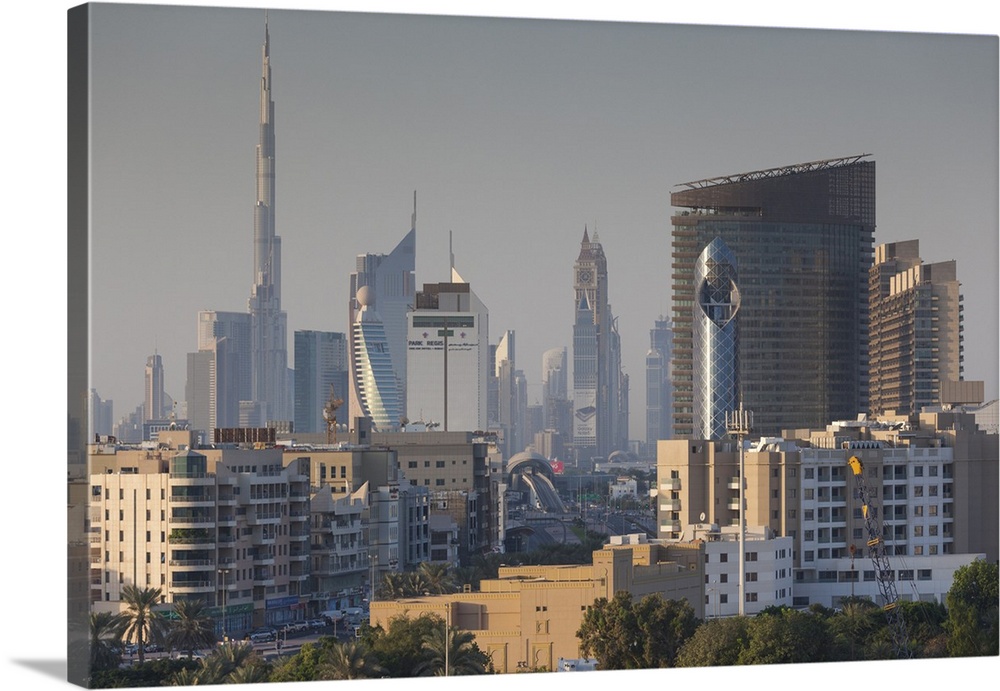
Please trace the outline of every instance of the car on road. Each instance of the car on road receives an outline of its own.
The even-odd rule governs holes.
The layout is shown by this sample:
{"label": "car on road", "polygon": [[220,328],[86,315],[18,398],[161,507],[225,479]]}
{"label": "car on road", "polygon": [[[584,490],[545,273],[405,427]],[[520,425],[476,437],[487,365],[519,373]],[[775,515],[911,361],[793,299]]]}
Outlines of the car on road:
{"label": "car on road", "polygon": [[307,622],[310,629],[318,629],[323,628],[328,625],[326,619],[313,619]]}
{"label": "car on road", "polygon": [[277,636],[277,631],[273,629],[258,629],[248,635],[247,639],[254,643],[265,642],[270,642],[276,640]]}

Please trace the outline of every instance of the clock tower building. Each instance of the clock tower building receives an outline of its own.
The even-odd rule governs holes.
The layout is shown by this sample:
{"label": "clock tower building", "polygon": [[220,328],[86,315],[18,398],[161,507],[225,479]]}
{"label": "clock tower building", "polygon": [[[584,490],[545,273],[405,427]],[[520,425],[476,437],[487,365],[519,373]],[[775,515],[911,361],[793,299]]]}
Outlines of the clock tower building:
{"label": "clock tower building", "polygon": [[613,450],[625,448],[627,441],[627,405],[622,398],[623,391],[627,398],[627,382],[624,387],[620,365],[620,343],[615,322],[608,301],[606,256],[595,231],[592,241],[585,227],[579,255],[574,265],[575,309],[573,351],[573,443],[578,460],[588,460],[593,457],[606,458]]}

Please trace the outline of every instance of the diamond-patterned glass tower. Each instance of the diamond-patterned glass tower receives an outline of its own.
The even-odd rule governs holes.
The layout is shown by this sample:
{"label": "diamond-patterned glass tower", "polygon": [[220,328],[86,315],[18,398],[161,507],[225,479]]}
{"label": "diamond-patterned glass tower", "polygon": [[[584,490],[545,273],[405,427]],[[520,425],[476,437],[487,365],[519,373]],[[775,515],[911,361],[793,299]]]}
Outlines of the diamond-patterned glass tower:
{"label": "diamond-patterned glass tower", "polygon": [[697,392],[697,421],[701,438],[709,440],[720,439],[726,436],[726,412],[736,409],[738,402],[739,368],[739,345],[737,316],[740,306],[740,293],[737,284],[736,257],[722,239],[716,236],[700,254],[695,265],[695,293],[697,301],[694,318],[695,351]]}

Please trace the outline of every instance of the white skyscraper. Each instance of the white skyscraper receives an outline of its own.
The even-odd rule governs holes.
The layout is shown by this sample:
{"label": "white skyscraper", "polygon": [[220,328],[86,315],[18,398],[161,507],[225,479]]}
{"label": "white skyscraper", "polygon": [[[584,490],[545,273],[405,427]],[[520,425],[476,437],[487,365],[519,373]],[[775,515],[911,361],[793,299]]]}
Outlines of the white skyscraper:
{"label": "white skyscraper", "polygon": [[426,284],[416,298],[416,309],[408,315],[407,386],[407,411],[411,418],[440,424],[442,429],[454,431],[485,431],[487,424],[489,362],[488,310],[453,267],[451,283]]}
{"label": "white skyscraper", "polygon": [[[413,210],[411,218],[411,229],[388,255],[370,253],[356,256],[356,270],[350,276],[349,318],[351,325],[355,323],[356,312],[359,308],[357,293],[363,287],[368,287],[371,300],[378,305],[377,310],[384,328],[389,358],[397,382],[396,386],[400,396],[399,408],[402,416],[406,414],[407,349],[407,314],[413,309],[416,290],[415,286],[416,192],[414,192]],[[352,396],[349,401],[349,414],[352,419],[363,414],[358,401]]]}

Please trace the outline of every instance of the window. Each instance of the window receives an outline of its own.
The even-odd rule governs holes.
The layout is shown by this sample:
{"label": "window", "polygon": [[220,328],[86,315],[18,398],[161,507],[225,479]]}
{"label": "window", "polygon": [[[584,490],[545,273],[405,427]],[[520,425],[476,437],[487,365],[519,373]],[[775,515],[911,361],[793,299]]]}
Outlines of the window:
{"label": "window", "polygon": [[758,601],[758,596],[756,592],[746,592],[745,595],[745,601],[749,603],[756,602]]}
{"label": "window", "polygon": [[806,550],[804,553],[804,562],[814,562],[814,551],[810,550]]}
{"label": "window", "polygon": [[921,545],[917,545],[913,547],[913,552],[914,556],[922,556],[923,554],[923,546]]}
{"label": "window", "polygon": [[747,572],[746,575],[746,581],[749,582],[753,582],[757,581],[757,572]]}
{"label": "window", "polygon": [[435,481],[435,485],[437,486],[441,486],[445,485],[445,479],[441,478],[437,478]]}
{"label": "window", "polygon": [[917,505],[912,507],[913,511],[913,515],[916,517],[922,517],[924,513],[923,506]]}
{"label": "window", "polygon": [[923,486],[915,486],[913,489],[913,496],[916,497],[922,497],[923,495]]}
{"label": "window", "polygon": [[917,580],[926,581],[931,579],[932,575],[930,569],[921,569],[917,571]]}
{"label": "window", "polygon": [[804,478],[807,479],[814,479],[814,468],[805,468],[804,471]]}
{"label": "window", "polygon": [[938,467],[939,466],[933,465],[929,467],[929,473],[928,473],[930,477],[937,477],[939,472]]}
{"label": "window", "polygon": [[438,468],[444,468],[445,466],[445,461],[441,460],[439,460],[435,462],[435,467]]}
{"label": "window", "polygon": [[804,509],[804,521],[814,521],[814,509]]}
{"label": "window", "polygon": [[937,536],[938,534],[938,525],[934,524],[935,525],[930,525],[928,528],[928,532],[930,536]]}
{"label": "window", "polygon": [[728,553],[721,553],[720,556],[720,562],[724,563],[728,562]]}
{"label": "window", "polygon": [[810,542],[815,540],[815,530],[804,530],[804,541],[810,541]]}
{"label": "window", "polygon": [[904,569],[899,571],[899,581],[910,581],[914,580],[914,571],[911,569]]}
{"label": "window", "polygon": [[724,573],[721,573],[719,577],[719,582],[722,583],[728,583],[728,574]]}
{"label": "window", "polygon": [[748,561],[757,561],[758,557],[758,553],[756,552],[747,552],[745,555],[745,560]]}
{"label": "window", "polygon": [[914,477],[923,477],[924,475],[924,470],[923,466],[914,466],[913,470],[914,472],[913,473]]}
{"label": "window", "polygon": [[815,499],[814,498],[814,489],[812,488],[805,488],[804,491],[804,499],[809,500]]}
{"label": "window", "polygon": [[414,469],[417,468],[417,461],[409,461],[408,464],[408,468]]}
{"label": "window", "polygon": [[938,514],[938,506],[936,505],[932,505],[928,506],[928,515],[931,516],[937,516]]}

